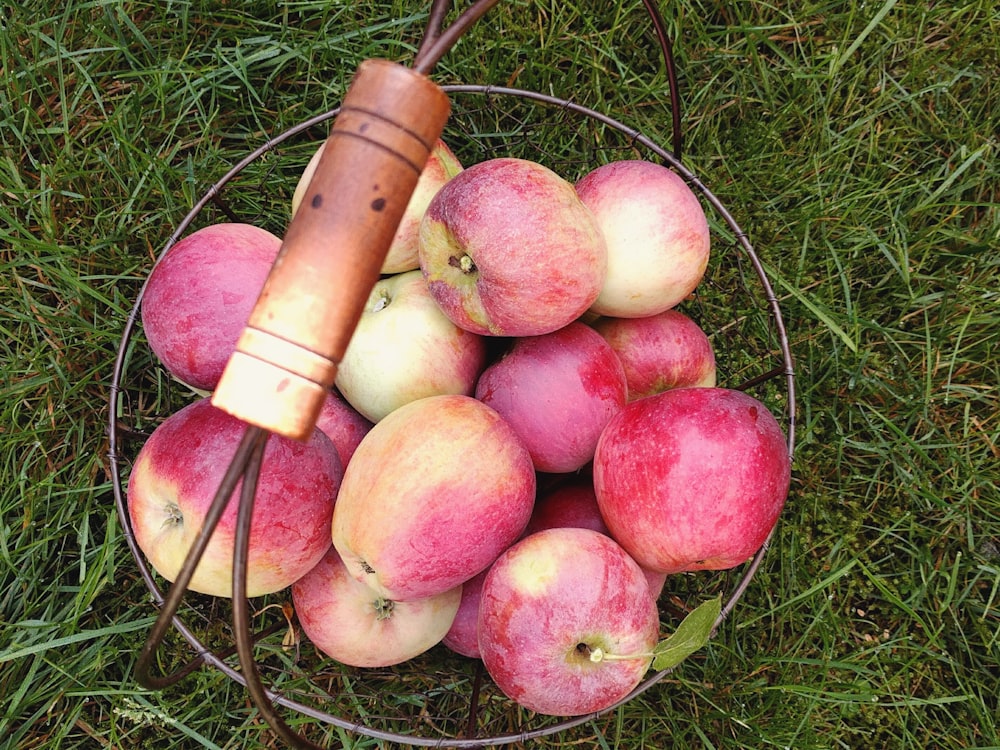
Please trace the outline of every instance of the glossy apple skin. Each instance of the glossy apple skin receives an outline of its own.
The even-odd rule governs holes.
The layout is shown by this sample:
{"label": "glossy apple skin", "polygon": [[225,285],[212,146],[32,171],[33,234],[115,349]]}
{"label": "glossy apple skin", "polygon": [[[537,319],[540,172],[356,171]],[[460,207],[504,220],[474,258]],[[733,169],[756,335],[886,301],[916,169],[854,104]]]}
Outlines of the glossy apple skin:
{"label": "glossy apple skin", "polygon": [[317,417],[316,427],[324,432],[332,441],[339,455],[342,466],[346,467],[361,440],[374,424],[358,412],[334,389],[327,394]]}
{"label": "glossy apple skin", "polygon": [[462,585],[462,595],[458,610],[447,633],[442,640],[443,644],[455,653],[471,658],[480,658],[478,638],[478,620],[481,597],[482,587],[489,570],[489,567]]}
{"label": "glossy apple skin", "polygon": [[425,398],[402,406],[377,423],[359,445],[346,470],[333,518],[332,541],[353,575],[390,599],[405,601],[433,595],[463,583],[483,570],[524,531],[533,506],[536,480],[529,453],[510,426],[491,408],[468,396],[446,395]]}
{"label": "glossy apple skin", "polygon": [[642,566],[668,574],[705,569],[727,569],[745,562],[761,547],[777,521],[788,495],[790,480],[790,457],[785,436],[776,420],[763,403],[744,393],[722,388],[685,388],[670,390],[631,403],[609,423],[598,445],[594,462],[594,484],[600,510],[611,533]]}
{"label": "glossy apple skin", "polygon": [[[136,542],[155,570],[169,581],[173,581],[203,524],[206,513],[246,429],[246,424],[201,399],[184,407],[163,421],[145,442],[136,459],[127,486],[127,507]],[[247,595],[257,596],[282,590],[310,570],[330,547],[329,526],[343,471],[333,443],[318,429],[307,443],[272,435],[266,444],[251,522],[248,558]],[[240,482],[220,520],[190,583],[190,590],[221,597],[232,596],[233,555]]]}
{"label": "glossy apple skin", "polygon": [[712,343],[702,328],[684,313],[671,309],[654,315],[638,318],[623,318],[603,317],[593,323],[593,327],[611,346],[623,364],[628,384],[628,397],[630,401],[677,387],[713,387],[717,384],[715,355]]}
{"label": "glossy apple skin", "polygon": [[676,306],[694,290],[703,278],[710,255],[710,237],[707,219],[698,199],[682,178],[665,166],[644,160],[621,160],[597,167],[575,183],[581,202],[591,209],[606,240],[608,263],[605,282],[591,310],[602,315],[621,317],[641,317],[655,314]]}
{"label": "glossy apple skin", "polygon": [[627,382],[622,364],[608,343],[591,328],[580,322],[573,322],[558,330],[547,334],[516,339],[508,353],[484,370],[476,385],[475,396],[499,412],[512,426],[527,447],[537,470],[549,473],[565,473],[575,471],[592,460],[599,435],[611,417],[624,407],[627,397]]}
{"label": "glossy apple skin", "polygon": [[[658,614],[641,569],[612,538],[587,528],[553,528],[527,536],[502,554],[491,567],[483,585],[479,624],[479,645],[485,668],[505,695],[530,710],[549,715],[572,716],[604,710],[626,696],[639,683],[649,667],[659,631]],[[622,660],[593,662],[589,654],[597,647],[610,654],[636,656]]]}
{"label": "glossy apple skin", "polygon": [[204,393],[214,389],[254,306],[281,246],[281,239],[266,230],[248,224],[222,223],[198,229],[175,243],[152,269],[143,293],[141,312],[143,328],[150,347],[168,371],[179,380]]}
{"label": "glossy apple skin", "polygon": [[335,549],[331,548],[315,567],[292,585],[292,599],[296,614],[304,633],[317,649],[331,658],[346,665],[365,668],[393,666],[422,654],[441,641],[448,630],[458,609],[462,594],[461,586],[431,597],[407,602],[395,602],[385,599],[349,574]]}
{"label": "glossy apple skin", "polygon": [[523,159],[495,158],[469,166],[440,189],[427,208],[419,230],[419,262],[434,297],[447,315],[458,325],[478,334],[504,336],[530,336],[555,331],[581,316],[597,297],[605,278],[607,255],[604,240],[589,211],[577,197],[573,185],[543,165]]}
{"label": "glossy apple skin", "polygon": [[[418,268],[418,233],[420,222],[428,205],[441,186],[462,170],[462,164],[448,146],[440,138],[430,154],[404,212],[381,269],[381,274],[397,274]],[[293,194],[290,211],[294,217],[318,165],[325,146],[325,140],[314,153],[300,177]]]}
{"label": "glossy apple skin", "polygon": [[432,296],[420,271],[415,270],[382,279],[375,284],[337,372],[335,383],[344,398],[360,413],[372,422],[377,422],[403,404],[428,396],[444,394],[471,395],[486,359],[486,347],[483,337],[457,326],[443,313]]}
{"label": "glossy apple skin", "polygon": [[[611,536],[601,514],[592,482],[589,478],[575,480],[552,489],[537,498],[525,535],[551,528],[570,527],[590,529]],[[667,576],[661,572],[648,570],[643,568],[653,600],[657,600],[661,594],[665,585]]]}

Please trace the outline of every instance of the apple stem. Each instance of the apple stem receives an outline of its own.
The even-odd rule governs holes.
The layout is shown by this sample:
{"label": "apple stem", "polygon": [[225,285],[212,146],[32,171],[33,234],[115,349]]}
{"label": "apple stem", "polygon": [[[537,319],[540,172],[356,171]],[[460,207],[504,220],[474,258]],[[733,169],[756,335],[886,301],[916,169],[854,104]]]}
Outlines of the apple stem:
{"label": "apple stem", "polygon": [[655,655],[651,652],[634,654],[616,654],[608,653],[599,647],[590,650],[589,658],[591,662],[598,663],[605,661],[622,661],[636,659],[644,659],[651,658]]}

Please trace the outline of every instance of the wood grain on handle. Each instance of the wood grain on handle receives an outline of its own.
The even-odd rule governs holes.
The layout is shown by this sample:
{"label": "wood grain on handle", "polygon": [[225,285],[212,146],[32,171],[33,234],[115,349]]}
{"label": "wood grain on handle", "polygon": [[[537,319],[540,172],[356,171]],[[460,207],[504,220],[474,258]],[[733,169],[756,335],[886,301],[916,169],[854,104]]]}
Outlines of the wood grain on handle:
{"label": "wood grain on handle", "polygon": [[364,307],[421,172],[450,112],[446,94],[430,79],[399,64],[381,60],[362,62],[344,99],[315,172],[285,236],[281,250],[246,327],[212,397],[213,404],[244,421],[282,435],[302,440],[310,438],[321,406]]}

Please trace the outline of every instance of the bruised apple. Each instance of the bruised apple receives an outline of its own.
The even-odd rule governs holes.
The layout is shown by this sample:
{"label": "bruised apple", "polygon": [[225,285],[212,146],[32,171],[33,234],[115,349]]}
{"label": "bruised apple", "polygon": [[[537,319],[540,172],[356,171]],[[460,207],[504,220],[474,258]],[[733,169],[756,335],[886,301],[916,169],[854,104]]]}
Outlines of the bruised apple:
{"label": "bruised apple", "polygon": [[404,601],[435,595],[466,581],[488,567],[499,554],[522,534],[530,516],[535,494],[535,475],[530,455],[513,430],[495,410],[467,395],[440,395],[409,402],[376,423],[357,448],[345,472],[332,522],[332,541],[353,576],[389,599]]}
{"label": "bruised apple", "polygon": [[530,710],[549,715],[572,716],[605,710],[624,698],[639,684],[651,663],[659,629],[658,612],[640,567],[612,538],[590,529],[553,528],[527,536],[504,552],[490,568],[483,585],[479,614],[479,647],[486,670],[506,696]]}
{"label": "bruised apple", "polygon": [[395,665],[421,654],[440,642],[447,632],[458,609],[462,594],[461,586],[434,596],[407,602],[398,602],[385,598],[350,575],[336,551],[332,547],[315,567],[292,585],[292,600],[298,620],[305,634],[317,649],[337,661],[353,667],[383,667]]}
{"label": "bruised apple", "polygon": [[214,389],[258,298],[281,246],[281,239],[265,230],[252,225],[239,223],[220,223],[198,229],[174,244],[152,269],[143,293],[141,311],[143,329],[151,349],[174,377],[198,391],[207,392]]}
{"label": "bruised apple", "polygon": [[[127,507],[136,542],[156,572],[173,582],[203,524],[206,513],[247,427],[243,422],[215,407],[205,398],[185,406],[162,422],[145,442],[136,459],[127,486]],[[318,429],[307,443],[273,435],[267,438],[250,526],[247,572],[247,595],[252,597],[283,590],[311,569],[330,547],[329,526],[342,476],[341,463],[332,441]],[[193,591],[223,597],[232,595],[233,560],[240,482],[213,533],[188,587]]]}
{"label": "bruised apple", "polygon": [[573,185],[545,166],[529,160],[510,158],[494,158],[469,166],[445,184],[429,203],[419,230],[419,262],[436,302],[456,324],[478,334],[502,336],[530,336],[555,331],[581,316],[596,299],[605,278],[607,255],[604,239],[588,208],[579,200]]}
{"label": "bruised apple", "polygon": [[790,483],[790,455],[782,428],[764,404],[745,393],[727,388],[689,388],[669,390],[631,403],[610,421],[597,446],[593,469],[595,490],[601,513],[612,535],[643,567],[669,574],[687,571],[728,569],[744,562],[756,553],[772,530],[785,503]]}

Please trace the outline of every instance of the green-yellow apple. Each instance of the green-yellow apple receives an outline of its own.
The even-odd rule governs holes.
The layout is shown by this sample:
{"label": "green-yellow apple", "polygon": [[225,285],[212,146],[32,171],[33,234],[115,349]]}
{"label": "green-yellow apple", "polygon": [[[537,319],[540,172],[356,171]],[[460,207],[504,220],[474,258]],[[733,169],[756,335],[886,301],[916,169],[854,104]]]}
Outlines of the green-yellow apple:
{"label": "green-yellow apple", "polygon": [[[395,274],[418,268],[417,249],[417,235],[420,222],[429,202],[441,187],[452,177],[462,171],[462,164],[448,146],[440,138],[429,155],[428,160],[419,178],[388,251],[381,270],[382,274]],[[314,153],[300,177],[294,190],[291,205],[292,217],[296,213],[318,165],[325,146],[325,140]]]}
{"label": "green-yellow apple", "polygon": [[676,306],[694,290],[704,276],[710,253],[710,236],[707,218],[697,197],[682,178],[665,166],[645,160],[620,160],[596,168],[575,183],[581,202],[590,208],[606,240],[608,259],[606,278],[599,295],[591,308],[592,312],[618,317],[640,317],[654,314]]}
{"label": "green-yellow apple", "polygon": [[550,169],[528,159],[494,158],[470,166],[443,185],[428,206],[419,229],[419,262],[433,295],[444,311],[459,326],[484,335],[511,336],[538,335],[556,330],[581,316],[596,299],[606,276],[607,255],[604,239],[590,211],[577,196],[574,186]]}
{"label": "green-yellow apple", "polygon": [[[146,440],[135,461],[127,484],[127,507],[136,542],[154,569],[163,577],[173,582],[202,526],[210,504],[246,430],[245,423],[215,407],[205,398],[193,402],[166,418]],[[329,531],[335,501],[342,477],[342,467],[334,445],[319,429],[307,443],[271,435],[266,442],[251,521],[247,569],[247,594],[254,597],[282,590],[310,570],[330,547]],[[225,598],[232,595],[233,558],[240,483],[223,514],[194,573],[189,589]]]}
{"label": "green-yellow apple", "polygon": [[505,695],[530,710],[549,715],[572,716],[605,710],[626,697],[639,683],[650,666],[659,631],[659,615],[640,566],[611,538],[591,529],[566,527],[543,530],[526,537],[508,549],[492,564],[484,581],[479,610],[479,648],[486,669]]}
{"label": "green-yellow apple", "polygon": [[602,317],[591,325],[609,344],[623,364],[628,386],[628,397],[630,401],[677,387],[712,387],[716,385],[716,362],[712,343],[702,328],[690,318],[678,310],[670,309],[654,315],[637,318]]}
{"label": "green-yellow apple", "polygon": [[626,403],[627,383],[623,366],[611,346],[594,330],[581,322],[574,321],[555,331],[542,335],[516,338],[509,352],[484,370],[477,383],[475,393],[476,397],[498,411],[511,425],[528,448],[537,471],[550,473],[566,473],[578,470],[592,459],[599,435],[607,423]]}
{"label": "green-yellow apple", "polygon": [[335,382],[341,394],[355,409],[372,422],[377,422],[403,404],[428,396],[444,394],[471,395],[486,359],[486,347],[483,337],[459,327],[444,314],[433,298],[420,271],[415,270],[380,279],[374,286],[338,369]]}
{"label": "green-yellow apple", "polygon": [[688,571],[728,569],[745,562],[758,551],[775,525],[786,500],[790,482],[790,455],[782,428],[764,404],[746,393],[727,388],[676,388],[632,402],[609,422],[598,444],[593,465],[594,485],[601,513],[612,535],[643,567],[669,574]]}
{"label": "green-yellow apple", "polygon": [[408,403],[376,423],[357,448],[345,472],[332,522],[332,542],[353,575],[390,600],[405,601],[434,595],[463,583],[482,571],[523,532],[530,516],[535,494],[535,475],[530,455],[511,427],[494,410],[469,396],[441,394]]}
{"label": "green-yellow apple", "polygon": [[461,586],[431,597],[404,602],[386,599],[350,574],[335,549],[331,548],[316,566],[292,585],[292,600],[298,620],[305,634],[317,649],[336,661],[355,667],[383,667],[395,665],[417,656],[440,642],[449,629],[458,609],[462,594]]}
{"label": "green-yellow apple", "polygon": [[152,269],[143,293],[141,308],[143,328],[150,347],[165,367],[175,378],[204,393],[214,389],[254,306],[281,247],[281,239],[265,230],[252,225],[239,223],[219,223],[196,230],[173,245]]}

